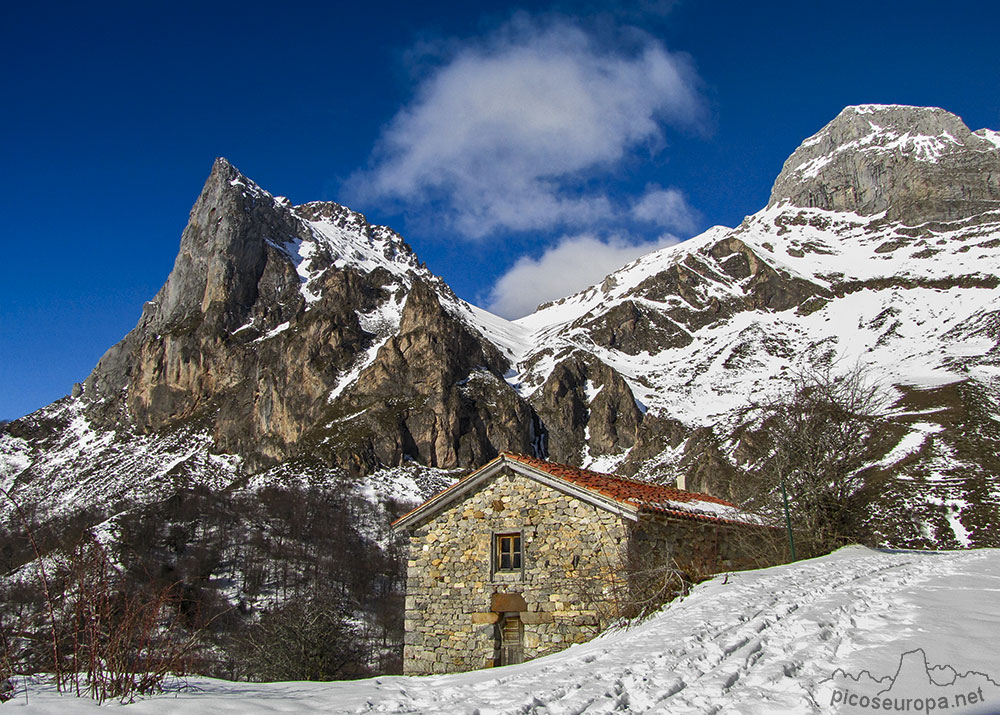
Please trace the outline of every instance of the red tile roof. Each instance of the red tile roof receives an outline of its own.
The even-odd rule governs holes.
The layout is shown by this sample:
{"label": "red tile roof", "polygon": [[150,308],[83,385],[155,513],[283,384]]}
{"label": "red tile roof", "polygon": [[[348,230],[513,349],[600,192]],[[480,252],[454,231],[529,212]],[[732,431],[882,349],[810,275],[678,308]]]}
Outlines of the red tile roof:
{"label": "red tile roof", "polygon": [[[720,523],[737,524],[743,522],[736,506],[722,499],[706,494],[685,491],[672,487],[624,478],[570,466],[509,452],[503,452],[495,459],[476,470],[395,521],[394,526],[398,524],[435,503],[443,506],[451,500],[445,499],[450,493],[458,491],[471,479],[487,468],[501,461],[518,463],[609,499],[635,511],[661,514],[672,517]],[[431,513],[436,513],[437,508],[433,508]]]}
{"label": "red tile roof", "polygon": [[[612,499],[620,503],[631,505],[639,510],[665,514],[682,518],[731,523],[736,523],[736,519],[726,518],[721,514],[737,511],[737,507],[728,501],[706,494],[687,491],[664,485],[629,479],[508,452],[504,452],[500,456],[524,464]],[[716,509],[711,505],[716,505],[722,509]]]}

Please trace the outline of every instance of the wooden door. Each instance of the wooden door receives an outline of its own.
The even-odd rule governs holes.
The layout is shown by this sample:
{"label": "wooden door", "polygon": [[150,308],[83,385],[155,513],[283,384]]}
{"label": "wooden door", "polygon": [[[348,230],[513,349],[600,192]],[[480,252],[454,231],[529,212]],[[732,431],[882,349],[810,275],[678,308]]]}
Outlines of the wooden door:
{"label": "wooden door", "polygon": [[501,652],[500,665],[511,665],[523,662],[523,628],[519,615],[505,616],[500,626]]}

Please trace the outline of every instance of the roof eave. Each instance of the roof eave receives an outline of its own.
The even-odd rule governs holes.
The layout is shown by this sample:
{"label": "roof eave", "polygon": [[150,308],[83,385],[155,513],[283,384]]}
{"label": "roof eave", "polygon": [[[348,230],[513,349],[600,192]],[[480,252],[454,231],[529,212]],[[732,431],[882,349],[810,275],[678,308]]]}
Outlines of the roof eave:
{"label": "roof eave", "polygon": [[577,485],[572,482],[540,470],[516,460],[509,460],[508,464],[517,471],[550,487],[610,512],[634,521],[638,521],[640,509],[634,505],[616,500],[589,489]]}
{"label": "roof eave", "polygon": [[412,528],[418,521],[434,515],[478,484],[490,477],[503,466],[504,456],[500,455],[456,483],[435,495],[392,523],[391,527],[396,531]]}

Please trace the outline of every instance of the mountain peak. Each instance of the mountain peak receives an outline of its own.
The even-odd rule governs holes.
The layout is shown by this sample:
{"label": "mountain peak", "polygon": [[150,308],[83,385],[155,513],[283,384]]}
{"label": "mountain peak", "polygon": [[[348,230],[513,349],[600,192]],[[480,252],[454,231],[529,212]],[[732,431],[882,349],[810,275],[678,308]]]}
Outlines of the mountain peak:
{"label": "mountain peak", "polygon": [[231,172],[240,173],[232,163],[226,157],[216,157],[213,163],[212,173],[221,172]]}
{"label": "mountain peak", "polygon": [[773,186],[769,207],[784,202],[803,208],[815,208],[874,216],[885,213],[887,219],[914,225],[928,221],[950,221],[968,218],[1000,207],[1000,183],[996,179],[1000,164],[1000,143],[991,140],[992,134],[971,132],[958,116],[939,108],[865,104],[848,107],[813,136],[806,139],[788,159]]}
{"label": "mountain peak", "polygon": [[227,159],[223,157],[217,157],[213,163],[211,170],[202,191],[202,196],[216,196],[225,195],[242,196],[253,199],[267,197],[273,199],[272,195],[255,182],[249,178]]}
{"label": "mountain peak", "polygon": [[888,104],[860,104],[846,107],[818,133],[802,144],[807,145],[811,140],[821,141],[827,136],[831,143],[840,146],[852,141],[859,141],[865,144],[913,153],[918,160],[932,161],[946,150],[961,146],[960,139],[971,133],[960,117],[941,108]]}

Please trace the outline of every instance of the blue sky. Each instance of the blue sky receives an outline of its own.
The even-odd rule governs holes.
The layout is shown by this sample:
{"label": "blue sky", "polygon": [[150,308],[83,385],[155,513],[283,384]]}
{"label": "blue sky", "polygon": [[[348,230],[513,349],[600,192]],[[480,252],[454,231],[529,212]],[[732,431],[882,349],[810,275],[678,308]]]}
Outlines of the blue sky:
{"label": "blue sky", "polygon": [[556,1],[520,3],[88,3],[7,6],[0,28],[0,85],[2,89],[0,183],[4,260],[0,266],[0,418],[16,418],[68,393],[109,346],[126,334],[169,273],[190,208],[216,156],[224,156],[263,187],[292,201],[337,200],[401,232],[431,269],[471,301],[513,317],[553,291],[567,292],[641,253],[688,237],[714,224],[734,225],[763,206],[785,157],[847,105],[873,102],[940,106],[960,115],[971,128],[1000,128],[1000,71],[995,36],[1000,14],[997,4],[920,2],[761,3],[652,0],[614,3]]}

